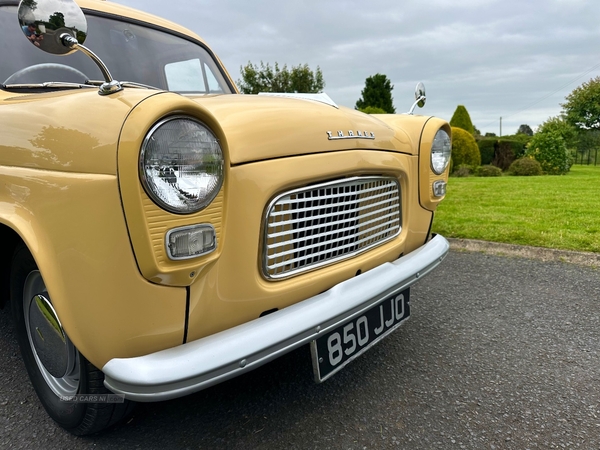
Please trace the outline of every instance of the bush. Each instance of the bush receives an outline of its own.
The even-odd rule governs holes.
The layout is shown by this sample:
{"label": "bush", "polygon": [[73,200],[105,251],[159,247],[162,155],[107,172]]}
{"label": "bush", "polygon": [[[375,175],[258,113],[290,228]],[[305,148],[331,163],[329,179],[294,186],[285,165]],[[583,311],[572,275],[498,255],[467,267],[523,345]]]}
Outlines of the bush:
{"label": "bush", "polygon": [[502,175],[502,170],[499,168],[495,166],[491,165],[484,165],[482,166],[477,168],[476,175],[482,177],[497,177]]}
{"label": "bush", "polygon": [[453,172],[452,173],[453,176],[460,177],[466,177],[471,176],[474,172],[474,170],[472,166],[466,164],[462,164],[456,167],[458,168]]}
{"label": "bush", "polygon": [[475,138],[468,132],[460,128],[452,127],[452,154],[453,166],[459,168],[459,166],[464,164],[472,166],[479,166],[481,163],[481,156]]}
{"label": "bush", "polygon": [[512,175],[521,176],[537,176],[542,175],[543,172],[540,163],[534,159],[530,157],[524,157],[514,161],[511,165],[509,171]]}
{"label": "bush", "polygon": [[539,162],[543,171],[548,174],[557,175],[568,173],[572,164],[571,156],[564,139],[559,131],[555,130],[550,130],[543,132],[539,132],[535,134],[530,143],[526,152],[527,156],[531,156]]}
{"label": "bush", "polygon": [[477,142],[480,153],[481,159],[481,164],[485,165],[489,165],[493,161],[494,157],[497,140],[496,137],[492,139],[482,139]]}

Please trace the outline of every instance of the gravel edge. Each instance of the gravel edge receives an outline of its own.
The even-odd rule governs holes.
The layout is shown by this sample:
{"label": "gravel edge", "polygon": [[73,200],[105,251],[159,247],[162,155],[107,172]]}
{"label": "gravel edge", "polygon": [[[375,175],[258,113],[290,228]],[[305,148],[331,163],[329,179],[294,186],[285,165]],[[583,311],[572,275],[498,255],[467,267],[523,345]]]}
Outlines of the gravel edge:
{"label": "gravel edge", "polygon": [[600,268],[600,253],[571,251],[508,244],[466,239],[460,239],[448,238],[451,250],[459,251],[476,252],[504,256],[510,256],[547,261],[557,261],[596,268]]}

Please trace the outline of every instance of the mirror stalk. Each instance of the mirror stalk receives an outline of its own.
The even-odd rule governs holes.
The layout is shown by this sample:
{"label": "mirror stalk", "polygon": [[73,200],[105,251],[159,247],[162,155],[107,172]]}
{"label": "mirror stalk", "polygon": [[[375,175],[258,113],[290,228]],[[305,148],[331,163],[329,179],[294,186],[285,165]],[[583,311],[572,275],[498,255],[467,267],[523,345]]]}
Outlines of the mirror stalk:
{"label": "mirror stalk", "polygon": [[72,36],[67,33],[63,33],[60,37],[60,39],[65,46],[72,49],[81,51],[93,60],[99,68],[103,75],[105,82],[99,88],[99,95],[110,95],[123,89],[122,85],[117,81],[113,79],[108,69],[101,59],[90,50],[81,44]]}
{"label": "mirror stalk", "polygon": [[426,98],[425,96],[420,96],[415,101],[407,114],[412,115],[414,111],[417,106],[422,107],[422,106],[418,103],[423,102],[427,99]]}

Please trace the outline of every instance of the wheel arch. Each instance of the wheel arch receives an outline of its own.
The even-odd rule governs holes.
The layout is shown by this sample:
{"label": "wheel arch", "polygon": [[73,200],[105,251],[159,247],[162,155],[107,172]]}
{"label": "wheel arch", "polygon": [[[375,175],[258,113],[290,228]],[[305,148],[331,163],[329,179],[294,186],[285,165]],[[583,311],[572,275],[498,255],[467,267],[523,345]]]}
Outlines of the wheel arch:
{"label": "wheel arch", "polygon": [[13,204],[11,216],[0,209],[0,307],[4,307],[7,303],[10,297],[10,282],[12,261],[14,252],[18,245],[22,243],[26,246],[36,262],[40,271],[47,274],[51,277],[53,271],[51,270],[52,264],[41,256],[45,254],[48,255],[49,253],[39,237],[43,235],[42,230],[38,230],[37,223],[33,214],[25,208],[21,208],[19,214],[14,214],[16,209]]}
{"label": "wheel arch", "polygon": [[4,308],[10,297],[10,276],[12,259],[15,248],[24,241],[18,233],[6,224],[0,223],[0,248],[2,249],[0,252],[0,309]]}
{"label": "wheel arch", "polygon": [[[102,367],[110,358],[135,356],[180,345],[184,334],[187,292],[183,287],[158,286],[149,282],[141,276],[133,258],[120,205],[113,201],[116,185],[105,194],[107,185],[115,185],[111,179],[102,179],[97,183],[81,183],[95,199],[94,207],[74,201],[74,208],[62,213],[56,221],[53,209],[48,204],[20,203],[10,202],[0,194],[0,267],[5,269],[0,274],[0,293],[5,304],[11,296],[11,271],[15,249],[21,244],[27,248],[43,278],[54,308],[65,331],[77,349],[96,367]],[[104,239],[88,239],[90,227],[102,218]],[[69,227],[65,226],[63,218],[73,210],[78,211],[69,221]],[[93,287],[85,297],[80,295],[89,286],[93,282]],[[85,280],[79,279],[77,273],[85,275]]]}

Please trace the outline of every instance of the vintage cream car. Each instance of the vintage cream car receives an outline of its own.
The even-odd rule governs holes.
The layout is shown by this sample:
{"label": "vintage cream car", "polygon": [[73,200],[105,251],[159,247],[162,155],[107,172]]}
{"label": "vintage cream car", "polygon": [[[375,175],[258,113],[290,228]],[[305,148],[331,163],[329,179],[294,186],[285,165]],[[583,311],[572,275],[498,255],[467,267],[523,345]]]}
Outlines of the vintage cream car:
{"label": "vintage cream car", "polygon": [[29,0],[20,2],[0,0],[0,26],[3,31],[0,72],[0,300],[13,314],[22,357],[40,401],[53,419],[76,435],[101,430],[129,414],[135,401],[157,401],[186,395],[244,373],[302,345],[310,344],[316,381],[323,381],[400,325],[409,315],[409,286],[440,264],[448,250],[448,242],[430,229],[436,207],[444,197],[451,149],[449,124],[437,118],[412,115],[412,109],[425,100],[421,86],[409,114],[371,116],[336,105],[324,94],[302,96],[241,95],[220,61],[197,35],[173,23],[102,0]]}

